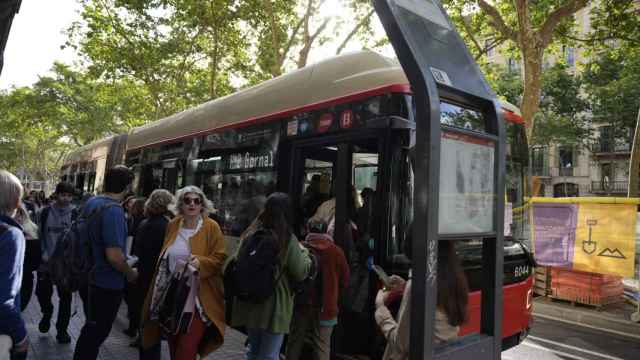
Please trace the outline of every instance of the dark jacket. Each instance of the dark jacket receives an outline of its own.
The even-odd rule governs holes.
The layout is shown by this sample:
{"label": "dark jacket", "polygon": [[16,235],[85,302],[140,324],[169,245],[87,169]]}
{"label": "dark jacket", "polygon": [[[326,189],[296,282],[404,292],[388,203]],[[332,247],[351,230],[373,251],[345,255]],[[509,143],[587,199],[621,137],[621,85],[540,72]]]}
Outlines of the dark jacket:
{"label": "dark jacket", "polygon": [[24,321],[21,316],[20,309],[20,291],[23,272],[23,265],[25,250],[25,239],[20,225],[10,218],[3,215],[0,215],[0,253],[0,334],[6,335],[10,336],[14,344],[22,342],[27,335]]}
{"label": "dark jacket", "polygon": [[336,319],[338,314],[338,299],[340,291],[345,290],[349,282],[350,271],[344,253],[341,248],[335,245],[328,234],[311,233],[306,236],[305,245],[309,248],[311,248],[318,259],[319,267],[322,277],[322,304],[319,317],[320,321],[327,321]]}
{"label": "dark jacket", "polygon": [[137,267],[139,273],[138,284],[143,298],[145,297],[151,283],[159,256],[164,242],[166,230],[169,219],[163,215],[159,215],[143,220],[138,227],[135,237],[136,238],[135,246],[131,252],[139,258]]}
{"label": "dark jacket", "polygon": [[131,255],[135,255],[135,251],[137,236],[137,232],[140,225],[145,219],[145,217],[141,216],[137,216],[133,217],[130,217],[127,222],[129,233],[128,235],[132,237],[131,248]]}

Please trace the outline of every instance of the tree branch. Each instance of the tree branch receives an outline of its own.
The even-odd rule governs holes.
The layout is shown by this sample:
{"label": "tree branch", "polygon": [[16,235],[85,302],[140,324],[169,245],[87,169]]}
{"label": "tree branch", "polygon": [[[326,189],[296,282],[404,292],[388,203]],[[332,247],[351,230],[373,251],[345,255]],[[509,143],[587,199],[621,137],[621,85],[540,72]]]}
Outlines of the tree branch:
{"label": "tree branch", "polygon": [[477,51],[481,53],[483,50],[482,45],[481,47],[479,43],[473,34],[473,31],[470,26],[468,22],[466,17],[462,14],[462,10],[461,7],[458,11],[458,14],[461,19],[462,24],[465,31],[471,40],[475,47],[476,47]]}
{"label": "tree branch", "polygon": [[589,0],[571,0],[551,13],[542,26],[539,31],[539,35],[542,42],[541,46],[545,47],[551,42],[554,31],[559,23],[565,18],[574,14],[578,11],[586,6]]}
{"label": "tree branch", "polygon": [[363,26],[365,26],[369,19],[371,18],[375,11],[375,9],[372,9],[352,30],[345,38],[339,46],[336,52],[336,55],[339,55],[344,49],[348,43],[357,33]]}
{"label": "tree branch", "polygon": [[310,45],[313,44],[313,43],[319,34],[322,33],[327,26],[330,20],[330,18],[326,18],[320,26],[316,31],[309,39],[309,43]]}
{"label": "tree branch", "polygon": [[272,43],[272,55],[274,58],[274,62],[271,67],[271,73],[274,77],[281,74],[280,73],[283,55],[280,52],[280,40],[278,35],[278,31],[276,23],[276,18],[274,14],[272,5],[271,0],[264,0],[264,6],[267,11],[267,15],[270,20]]}
{"label": "tree branch", "polygon": [[505,37],[517,42],[518,40],[517,32],[507,25],[498,10],[493,6],[488,3],[484,0],[477,0],[478,6],[489,16],[491,20],[490,20],[496,30],[502,34]]}
{"label": "tree branch", "polygon": [[629,43],[636,44],[640,44],[640,39],[635,39],[627,36],[612,34],[605,36],[594,36],[586,38],[582,38],[573,36],[566,32],[558,32],[558,35],[573,41],[581,42],[586,43],[601,42],[609,40],[621,40]]}
{"label": "tree branch", "polygon": [[300,30],[305,20],[304,16],[298,22],[294,28],[283,51],[282,62],[280,65],[281,66],[283,65],[285,58],[286,60],[287,55],[291,49]]}
{"label": "tree branch", "polygon": [[506,41],[506,39],[501,37],[500,38],[494,39],[492,43],[480,50],[479,54],[474,58],[476,61],[493,49],[494,49]]}

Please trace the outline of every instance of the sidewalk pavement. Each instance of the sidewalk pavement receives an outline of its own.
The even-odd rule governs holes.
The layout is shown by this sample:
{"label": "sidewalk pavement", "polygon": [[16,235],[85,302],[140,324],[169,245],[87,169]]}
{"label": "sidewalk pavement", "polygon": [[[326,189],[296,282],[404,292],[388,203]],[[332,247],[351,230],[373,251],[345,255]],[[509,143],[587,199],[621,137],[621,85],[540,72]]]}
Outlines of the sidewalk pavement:
{"label": "sidewalk pavement", "polygon": [[[27,330],[29,334],[30,346],[28,360],[68,360],[72,359],[74,348],[84,322],[84,315],[81,301],[77,293],[73,297],[72,316],[68,331],[72,339],[71,344],[62,345],[57,343],[56,338],[55,319],[57,319],[57,309],[58,299],[54,291],[53,303],[55,309],[50,331],[46,334],[41,334],[38,329],[38,325],[41,318],[40,308],[34,293],[26,310],[22,313],[27,325]],[[129,346],[131,339],[122,332],[129,325],[126,316],[126,306],[123,301],[120,311],[109,336],[101,348],[98,360],[138,360],[138,350]],[[231,328],[227,328],[224,345],[218,350],[205,359],[210,360],[244,360],[244,346],[245,336]],[[162,360],[169,360],[168,345],[163,341]]]}
{"label": "sidewalk pavement", "polygon": [[534,323],[536,317],[544,318],[571,323],[577,325],[601,330],[629,337],[640,339],[640,323],[631,322],[630,318],[631,315],[637,308],[625,302],[608,305],[599,310],[585,306],[577,305],[573,306],[566,302],[558,301],[545,297],[538,297],[534,299],[533,309]]}

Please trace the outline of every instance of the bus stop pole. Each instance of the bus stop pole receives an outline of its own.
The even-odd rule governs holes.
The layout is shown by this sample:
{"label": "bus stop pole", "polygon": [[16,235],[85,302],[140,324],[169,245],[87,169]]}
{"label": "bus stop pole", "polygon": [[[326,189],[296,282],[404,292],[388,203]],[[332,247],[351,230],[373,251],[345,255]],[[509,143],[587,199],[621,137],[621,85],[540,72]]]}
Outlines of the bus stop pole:
{"label": "bus stop pole", "polygon": [[436,279],[438,244],[438,217],[440,158],[440,103],[437,87],[432,77],[421,69],[414,56],[414,51],[403,36],[403,30],[395,20],[388,0],[374,0],[374,6],[399,59],[409,79],[416,105],[416,133],[415,160],[414,215],[412,239],[412,276],[410,346],[410,360],[433,359],[434,349],[433,339],[437,293]]}

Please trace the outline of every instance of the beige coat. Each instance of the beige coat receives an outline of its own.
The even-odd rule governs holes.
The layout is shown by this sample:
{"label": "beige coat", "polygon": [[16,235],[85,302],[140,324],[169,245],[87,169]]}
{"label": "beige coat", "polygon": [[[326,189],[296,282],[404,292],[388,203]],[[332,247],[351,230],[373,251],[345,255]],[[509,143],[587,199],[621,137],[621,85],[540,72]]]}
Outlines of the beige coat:
{"label": "beige coat", "polygon": [[[395,320],[389,310],[386,306],[381,306],[376,309],[375,316],[376,321],[387,341],[387,346],[382,360],[403,360],[408,359],[409,354],[410,330],[410,315],[411,279],[406,284],[406,285],[398,315],[398,321]],[[436,344],[446,342],[457,338],[459,330],[459,326],[452,326],[448,323],[447,316],[440,310],[436,310],[436,316],[434,334]]]}

